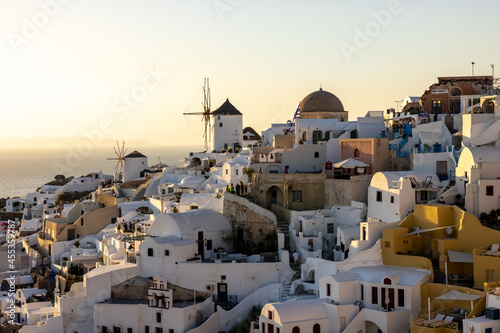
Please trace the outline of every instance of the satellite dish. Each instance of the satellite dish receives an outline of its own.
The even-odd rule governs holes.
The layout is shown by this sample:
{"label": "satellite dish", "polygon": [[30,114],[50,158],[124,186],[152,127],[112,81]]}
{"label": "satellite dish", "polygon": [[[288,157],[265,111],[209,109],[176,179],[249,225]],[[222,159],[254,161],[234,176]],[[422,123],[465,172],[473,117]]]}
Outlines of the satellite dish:
{"label": "satellite dish", "polygon": [[453,230],[452,227],[447,227],[445,230],[446,235],[448,235],[448,236],[452,234]]}

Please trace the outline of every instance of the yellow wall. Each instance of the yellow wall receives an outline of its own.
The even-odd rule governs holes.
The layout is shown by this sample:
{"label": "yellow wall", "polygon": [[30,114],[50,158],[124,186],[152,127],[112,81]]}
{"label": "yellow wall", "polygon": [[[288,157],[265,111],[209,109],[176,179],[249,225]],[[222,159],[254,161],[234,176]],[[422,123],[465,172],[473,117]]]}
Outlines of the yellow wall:
{"label": "yellow wall", "polygon": [[[457,207],[439,204],[430,204],[426,205],[415,205],[414,212],[402,221],[397,229],[384,229],[382,247],[382,252],[384,264],[408,267],[433,267],[428,259],[416,257],[415,255],[423,256],[431,251],[436,259],[440,260],[440,269],[444,272],[444,263],[448,258],[447,250],[451,250],[469,253],[478,248],[485,249],[496,243],[500,243],[500,232],[483,226],[475,216],[464,211]],[[495,281],[500,281],[500,258],[496,257],[474,256],[474,264],[466,263],[448,263],[448,274],[461,274],[474,275],[474,288],[482,288],[485,281],[486,269],[495,269]],[[453,232],[450,236],[442,229],[411,236],[403,236],[412,231],[412,226],[417,226],[421,229],[428,229],[440,227],[453,226]],[[397,252],[405,253],[411,251],[414,256],[407,256],[397,255]],[[385,247],[388,241],[391,247]]]}
{"label": "yellow wall", "polygon": [[[500,257],[487,256],[481,255],[477,255],[475,250],[474,253],[474,288],[482,289],[485,282],[498,282],[500,279]],[[487,281],[486,270],[491,270],[494,272],[493,281]],[[500,239],[496,241],[500,243]]]}
{"label": "yellow wall", "polygon": [[[433,273],[432,262],[428,259],[422,256],[412,255],[398,255],[397,252],[406,253],[411,250],[413,254],[418,254],[421,245],[419,241],[416,242],[417,248],[413,248],[413,244],[412,240],[417,238],[413,236],[407,237],[400,237],[408,233],[408,229],[399,227],[395,228],[387,228],[383,230],[382,247],[383,264],[402,267],[408,267],[426,270],[430,272],[430,279],[433,280]],[[404,243],[405,238],[409,240],[407,244]]]}

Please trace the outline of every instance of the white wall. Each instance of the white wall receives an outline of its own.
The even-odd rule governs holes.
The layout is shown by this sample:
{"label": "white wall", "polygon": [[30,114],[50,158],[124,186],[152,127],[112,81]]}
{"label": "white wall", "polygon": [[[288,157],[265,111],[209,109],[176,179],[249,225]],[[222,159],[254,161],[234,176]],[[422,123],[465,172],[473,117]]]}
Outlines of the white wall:
{"label": "white wall", "polygon": [[[227,148],[231,147],[235,148],[234,145],[236,143],[243,147],[243,136],[242,115],[214,115],[213,118],[214,123],[213,124],[212,150],[220,151],[226,147],[227,152]],[[222,123],[222,127],[220,126]]]}
{"label": "white wall", "polygon": [[132,158],[125,158],[125,181],[129,181],[134,180],[140,178],[140,174],[141,172],[142,171],[148,167],[148,162],[147,157],[136,157]]}

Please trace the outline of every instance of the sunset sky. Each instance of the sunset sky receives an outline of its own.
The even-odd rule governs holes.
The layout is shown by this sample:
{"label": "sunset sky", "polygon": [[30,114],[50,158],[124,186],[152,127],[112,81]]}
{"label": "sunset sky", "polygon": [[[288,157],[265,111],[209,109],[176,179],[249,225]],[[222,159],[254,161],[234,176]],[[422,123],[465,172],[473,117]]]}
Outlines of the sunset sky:
{"label": "sunset sky", "polygon": [[475,75],[491,75],[490,63],[500,65],[500,44],[495,37],[500,3],[491,1],[454,1],[400,0],[383,1],[293,0],[283,1],[259,0],[105,0],[0,0],[0,137],[70,137],[90,134],[114,139],[147,140],[157,144],[201,144],[201,118],[186,118],[182,113],[201,110],[201,89],[205,76],[210,78],[213,110],[228,99],[244,114],[243,122],[260,132],[272,123],[291,119],[299,101],[320,86],[338,96],[353,120],[371,110],[383,110],[396,106],[395,101],[408,95],[419,96],[440,76],[471,75],[471,61],[475,61]]}

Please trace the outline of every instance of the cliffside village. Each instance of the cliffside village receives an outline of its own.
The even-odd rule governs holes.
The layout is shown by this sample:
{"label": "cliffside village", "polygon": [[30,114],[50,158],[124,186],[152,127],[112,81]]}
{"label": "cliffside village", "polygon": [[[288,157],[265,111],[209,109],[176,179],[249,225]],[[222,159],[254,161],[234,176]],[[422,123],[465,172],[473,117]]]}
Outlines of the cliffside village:
{"label": "cliffside village", "polygon": [[421,96],[404,98],[395,110],[371,111],[353,120],[338,97],[322,88],[305,96],[287,123],[276,123],[260,133],[243,125],[243,114],[228,100],[210,114],[212,143],[206,152],[190,152],[183,166],[148,165],[148,157],[137,151],[118,157],[119,168],[114,176],[96,172],[80,177],[59,176],[23,198],[11,198],[0,202],[3,244],[0,248],[1,331],[29,333],[182,333],[232,332],[265,333],[335,332],[352,333],[445,333],[464,332],[487,333],[500,332],[500,103],[493,76],[440,77]]}

